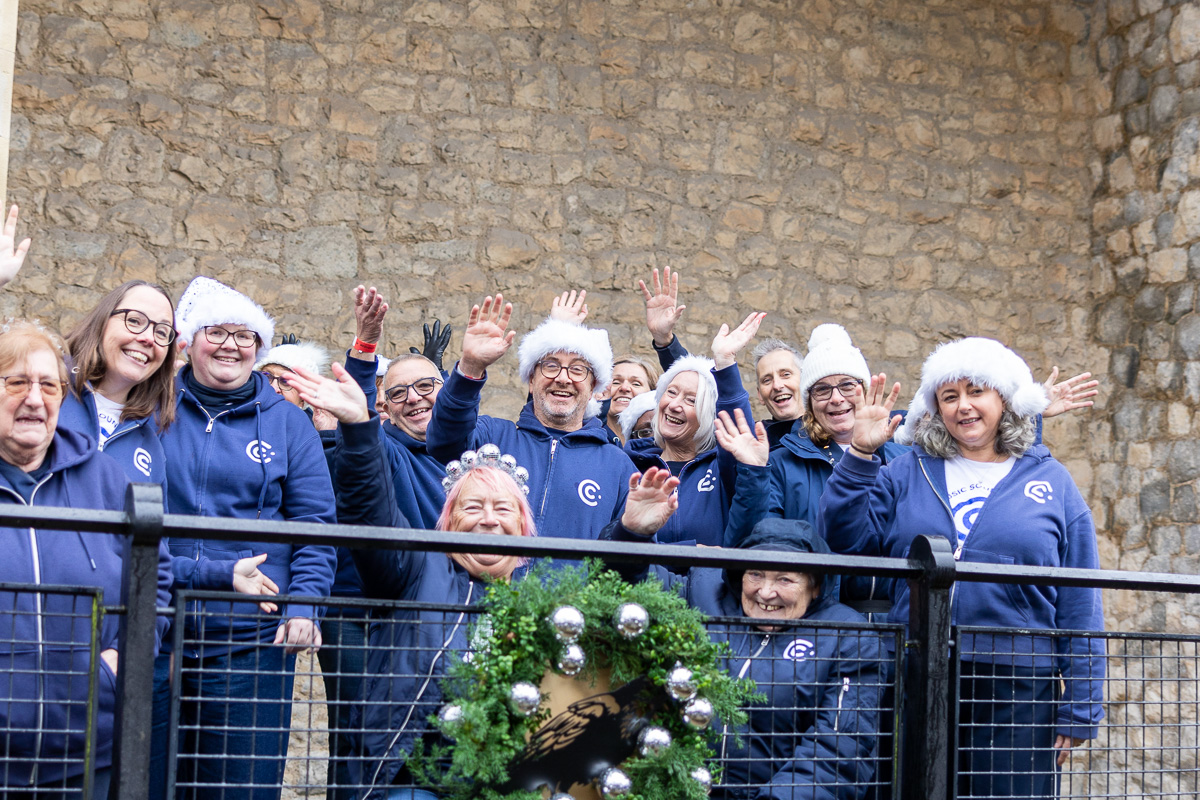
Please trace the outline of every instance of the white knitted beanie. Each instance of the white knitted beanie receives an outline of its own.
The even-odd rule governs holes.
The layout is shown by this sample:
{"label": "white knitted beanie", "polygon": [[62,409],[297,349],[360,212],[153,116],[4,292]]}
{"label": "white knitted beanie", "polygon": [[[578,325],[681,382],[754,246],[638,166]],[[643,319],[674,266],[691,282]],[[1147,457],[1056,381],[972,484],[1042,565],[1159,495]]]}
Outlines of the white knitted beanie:
{"label": "white knitted beanie", "polygon": [[624,411],[618,415],[618,420],[622,433],[623,438],[628,441],[634,427],[640,418],[647,412],[654,411],[658,405],[657,393],[653,391],[647,391],[633,397]]}
{"label": "white knitted beanie", "polygon": [[241,324],[258,334],[261,343],[257,352],[260,360],[271,350],[271,343],[274,336],[274,321],[262,308],[247,296],[215,280],[199,275],[186,288],[177,305],[176,316],[177,333],[182,340],[190,345],[197,331],[203,327],[226,324]]}
{"label": "white knitted beanie", "polygon": [[811,411],[809,400],[809,389],[819,381],[832,375],[846,375],[862,381],[864,386],[869,385],[871,376],[867,363],[860,350],[854,347],[848,333],[840,324],[826,323],[818,326],[813,330],[808,343],[808,353],[804,358],[801,370],[800,391],[804,407]]}
{"label": "white knitted beanie", "polygon": [[921,383],[910,406],[905,422],[895,434],[895,442],[911,445],[918,422],[928,414],[937,412],[936,392],[943,385],[965,379],[975,384],[996,390],[1011,410],[1020,417],[1033,417],[1045,410],[1049,403],[1044,387],[1035,381],[1027,364],[1014,352],[996,340],[979,337],[972,337],[941,344],[928,356],[922,368]]}
{"label": "white knitted beanie", "polygon": [[594,374],[595,381],[594,394],[600,394],[607,390],[612,379],[613,357],[607,331],[600,329],[590,329],[580,325],[559,320],[548,319],[522,338],[518,350],[520,379],[524,384],[530,381],[535,365],[547,355],[558,352],[564,352],[580,356],[587,361]]}
{"label": "white knitted beanie", "polygon": [[266,365],[273,364],[292,370],[298,367],[317,375],[323,375],[327,373],[330,362],[329,353],[321,346],[308,342],[303,343],[279,345],[272,348],[269,353],[269,357],[259,357],[255,369],[261,370]]}

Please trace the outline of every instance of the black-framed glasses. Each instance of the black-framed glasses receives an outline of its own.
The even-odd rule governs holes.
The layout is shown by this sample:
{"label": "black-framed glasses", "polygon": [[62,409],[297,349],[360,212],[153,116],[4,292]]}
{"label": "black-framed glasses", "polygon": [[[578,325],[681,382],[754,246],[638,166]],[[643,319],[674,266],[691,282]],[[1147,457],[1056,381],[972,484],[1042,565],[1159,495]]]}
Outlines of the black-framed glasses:
{"label": "black-framed glasses", "polygon": [[253,331],[244,329],[231,332],[224,328],[217,326],[205,326],[204,329],[206,338],[209,343],[216,345],[222,345],[231,335],[237,347],[242,348],[250,347],[258,342],[258,335]]}
{"label": "black-framed glasses", "polygon": [[819,383],[810,388],[809,393],[812,399],[824,401],[830,398],[835,387],[843,398],[849,398],[863,385],[861,380],[846,380],[834,385]]}
{"label": "black-framed glasses", "polygon": [[543,376],[553,381],[565,368],[570,379],[576,383],[585,380],[593,371],[590,367],[577,363],[566,366],[552,360],[542,360],[536,365]]}
{"label": "black-framed glasses", "polygon": [[282,375],[274,375],[268,372],[264,372],[270,385],[277,391],[296,390],[287,381],[286,376]]}
{"label": "black-framed glasses", "polygon": [[139,334],[145,331],[148,327],[153,326],[153,338],[156,344],[165,347],[169,346],[174,340],[176,336],[176,331],[170,323],[153,321],[148,316],[141,312],[133,309],[116,309],[110,316],[124,315],[124,322],[127,329],[130,333]]}
{"label": "black-framed glasses", "polygon": [[14,397],[23,397],[27,396],[33,384],[36,382],[44,399],[57,400],[62,398],[65,393],[67,384],[59,380],[45,379],[34,381],[27,375],[14,375],[12,376],[0,376],[7,394]]}
{"label": "black-framed glasses", "polygon": [[443,382],[441,378],[425,378],[410,384],[395,385],[385,391],[385,397],[390,403],[399,404],[405,402],[411,388],[418,396],[424,397],[429,395],[433,392],[437,385]]}
{"label": "black-framed glasses", "polygon": [[635,439],[652,438],[654,433],[652,427],[647,427],[631,431],[629,439]]}

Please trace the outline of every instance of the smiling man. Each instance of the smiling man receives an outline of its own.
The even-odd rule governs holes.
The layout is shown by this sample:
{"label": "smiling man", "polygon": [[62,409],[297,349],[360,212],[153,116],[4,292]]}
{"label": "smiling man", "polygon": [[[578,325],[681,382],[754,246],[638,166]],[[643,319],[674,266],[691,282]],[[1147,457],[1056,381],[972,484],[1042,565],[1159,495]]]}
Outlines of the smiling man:
{"label": "smiling man", "polygon": [[595,539],[605,525],[621,514],[634,465],[620,448],[608,443],[601,421],[595,418],[585,419],[588,403],[607,388],[612,378],[612,351],[605,331],[549,318],[523,338],[518,350],[520,376],[532,395],[516,423],[478,414],[487,368],[500,359],[512,344],[516,333],[507,329],[513,308],[498,295],[473,308],[464,334],[462,359],[450,373],[431,414],[425,437],[429,453],[444,463],[459,458],[464,451],[492,441],[529,471],[529,498],[540,535]]}

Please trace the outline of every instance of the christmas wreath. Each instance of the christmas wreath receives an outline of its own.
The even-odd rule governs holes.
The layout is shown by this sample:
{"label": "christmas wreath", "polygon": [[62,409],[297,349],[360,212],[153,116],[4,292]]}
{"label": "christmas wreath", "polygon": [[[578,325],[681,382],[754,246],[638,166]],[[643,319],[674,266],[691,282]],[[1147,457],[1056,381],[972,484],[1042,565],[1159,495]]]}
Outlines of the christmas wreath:
{"label": "christmas wreath", "polygon": [[[716,776],[711,761],[720,736],[718,724],[734,728],[745,723],[744,706],[754,698],[753,682],[732,677],[720,665],[728,646],[712,642],[704,626],[704,616],[654,579],[631,585],[597,561],[589,561],[586,568],[551,569],[540,566],[516,584],[501,580],[490,586],[471,631],[472,654],[452,666],[443,691],[446,704],[431,722],[454,744],[416,752],[410,762],[414,773],[455,800],[542,800],[544,786],[560,800],[571,785],[594,783],[604,797],[626,800],[703,800]],[[539,684],[552,673],[595,684],[598,675],[608,678],[612,689],[576,702],[552,718]]]}

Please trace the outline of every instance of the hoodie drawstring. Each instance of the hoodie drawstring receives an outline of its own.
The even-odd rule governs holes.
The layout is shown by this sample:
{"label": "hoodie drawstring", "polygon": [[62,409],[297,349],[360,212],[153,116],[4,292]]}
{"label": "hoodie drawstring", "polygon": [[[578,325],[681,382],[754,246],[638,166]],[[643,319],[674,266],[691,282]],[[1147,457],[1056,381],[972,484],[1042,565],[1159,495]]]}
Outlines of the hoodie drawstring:
{"label": "hoodie drawstring", "polygon": [[265,503],[269,484],[266,464],[267,456],[265,451],[266,447],[262,439],[261,430],[261,402],[255,401],[256,423],[256,437],[258,441],[259,451],[260,456],[259,461],[263,476],[257,508],[256,519],[260,519]]}

